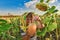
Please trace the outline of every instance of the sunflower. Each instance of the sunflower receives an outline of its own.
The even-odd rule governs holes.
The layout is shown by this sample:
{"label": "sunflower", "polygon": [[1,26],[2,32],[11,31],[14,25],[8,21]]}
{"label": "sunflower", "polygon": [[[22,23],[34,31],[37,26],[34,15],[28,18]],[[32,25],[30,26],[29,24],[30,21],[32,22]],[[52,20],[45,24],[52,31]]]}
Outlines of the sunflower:
{"label": "sunflower", "polygon": [[36,8],[42,11],[46,11],[48,9],[48,5],[44,3],[37,3],[36,6]]}

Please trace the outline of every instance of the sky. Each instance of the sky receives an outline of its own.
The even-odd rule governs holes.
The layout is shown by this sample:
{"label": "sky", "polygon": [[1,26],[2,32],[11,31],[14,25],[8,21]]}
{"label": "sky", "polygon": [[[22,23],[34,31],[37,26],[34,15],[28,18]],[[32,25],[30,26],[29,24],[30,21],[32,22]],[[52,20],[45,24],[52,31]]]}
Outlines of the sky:
{"label": "sky", "polygon": [[[45,12],[42,12],[35,8],[36,3],[40,1],[38,0],[0,0],[0,15],[7,15],[8,13],[13,14],[24,14],[22,13],[32,11],[36,13],[41,13],[39,14],[43,13],[42,14]],[[60,11],[60,0],[50,0],[52,1],[48,4],[52,6],[53,5],[57,6],[57,7]]]}

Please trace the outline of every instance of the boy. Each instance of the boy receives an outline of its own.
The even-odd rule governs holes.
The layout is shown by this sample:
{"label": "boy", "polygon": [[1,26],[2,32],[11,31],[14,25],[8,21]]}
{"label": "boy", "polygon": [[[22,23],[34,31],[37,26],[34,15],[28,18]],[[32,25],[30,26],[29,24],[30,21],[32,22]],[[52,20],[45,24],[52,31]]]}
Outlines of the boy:
{"label": "boy", "polygon": [[[26,26],[28,26],[28,29],[26,30],[26,33],[24,33],[23,40],[37,40],[37,37],[36,37],[36,29],[42,29],[43,27],[42,23],[41,23],[41,20],[40,20],[39,16],[36,16],[36,15],[35,16],[33,12],[29,12],[26,17]],[[35,28],[33,32],[33,28]],[[35,23],[35,24],[32,24],[32,23]],[[35,26],[32,26],[32,25],[35,25]],[[29,31],[30,31],[30,34],[29,34]],[[30,25],[30,28],[29,25]],[[30,24],[31,24],[31,25]],[[32,26],[32,27],[31,26]],[[32,30],[32,31],[31,30]],[[29,35],[28,35],[29,34]],[[32,35],[32,36],[31,36]]]}

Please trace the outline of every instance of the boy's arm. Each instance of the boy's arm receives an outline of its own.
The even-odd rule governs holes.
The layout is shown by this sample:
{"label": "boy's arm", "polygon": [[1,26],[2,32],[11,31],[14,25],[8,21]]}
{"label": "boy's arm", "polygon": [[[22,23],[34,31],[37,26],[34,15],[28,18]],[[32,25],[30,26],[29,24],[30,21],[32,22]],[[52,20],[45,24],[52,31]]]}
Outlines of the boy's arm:
{"label": "boy's arm", "polygon": [[36,19],[35,17],[35,21],[37,22],[36,25],[37,23],[37,28],[40,29],[44,28],[44,26],[39,16],[38,15]]}

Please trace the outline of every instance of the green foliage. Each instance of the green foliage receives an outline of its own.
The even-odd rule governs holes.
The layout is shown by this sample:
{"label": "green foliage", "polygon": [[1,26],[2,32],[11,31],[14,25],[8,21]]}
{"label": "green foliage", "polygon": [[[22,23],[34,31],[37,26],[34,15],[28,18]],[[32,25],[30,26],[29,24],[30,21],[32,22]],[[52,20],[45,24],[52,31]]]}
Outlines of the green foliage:
{"label": "green foliage", "polygon": [[57,8],[56,10],[53,11],[53,13],[58,12]]}
{"label": "green foliage", "polygon": [[54,12],[56,7],[55,6],[51,6],[53,7],[49,8],[48,12],[52,13],[53,12]]}
{"label": "green foliage", "polygon": [[45,36],[46,32],[47,32],[47,28],[46,27],[44,28],[40,31],[38,28],[37,32],[37,36]]}
{"label": "green foliage", "polygon": [[20,29],[19,31],[20,23],[20,18],[11,18],[10,20],[10,24],[7,20],[1,19],[0,22],[0,35],[1,37],[2,35],[1,40],[17,40],[21,39],[20,32],[19,34]]}
{"label": "green foliage", "polygon": [[[12,25],[12,29],[13,33],[19,32],[20,23],[20,19],[18,18],[12,19],[14,18],[10,19]],[[14,30],[14,31],[13,32],[13,30]]]}
{"label": "green foliage", "polygon": [[47,3],[51,0],[47,0],[46,3]]}
{"label": "green foliage", "polygon": [[40,2],[44,2],[44,0],[40,0]]}
{"label": "green foliage", "polygon": [[44,24],[48,24],[51,19],[51,17],[45,17],[44,21],[43,19]]}
{"label": "green foliage", "polygon": [[50,23],[47,28],[48,30],[48,32],[50,32],[56,29],[57,27],[57,23]]}
{"label": "green foliage", "polygon": [[0,27],[0,32],[4,32],[10,29],[12,25],[7,23],[5,24],[1,24]]}
{"label": "green foliage", "polygon": [[5,23],[7,23],[7,21],[3,19],[0,19],[0,24]]}
{"label": "green foliage", "polygon": [[[10,30],[10,33],[12,33],[13,37],[16,37],[12,39],[17,40],[21,39],[20,30],[20,18],[12,18],[10,19],[12,26]],[[11,36],[11,35],[10,34],[10,36]]]}
{"label": "green foliage", "polygon": [[56,29],[57,28],[57,24],[58,23],[54,22],[54,17],[50,16],[48,16],[43,19],[45,20],[42,20],[45,25],[46,23],[45,28],[42,29],[42,31],[38,30],[37,33],[38,36],[46,36],[44,35],[48,32],[50,32]]}
{"label": "green foliage", "polygon": [[5,32],[10,29],[12,25],[5,20],[4,19],[0,19],[0,23],[1,21],[0,26],[0,33]]}
{"label": "green foliage", "polygon": [[[46,31],[44,30],[40,32],[36,32],[39,34],[37,35],[46,36],[44,35],[48,32],[50,32],[56,29],[57,28],[56,17],[55,16],[56,14],[51,13],[50,15],[48,12],[49,15],[43,18],[45,19],[42,20],[45,25]],[[52,12],[51,10],[50,12]],[[47,15],[46,13],[45,15]],[[45,32],[44,33],[44,31],[45,31]],[[41,34],[41,32],[42,32],[42,33]]]}
{"label": "green foliage", "polygon": [[60,17],[56,17],[57,21],[56,19],[57,23],[58,28],[60,28]]}

